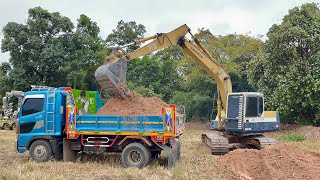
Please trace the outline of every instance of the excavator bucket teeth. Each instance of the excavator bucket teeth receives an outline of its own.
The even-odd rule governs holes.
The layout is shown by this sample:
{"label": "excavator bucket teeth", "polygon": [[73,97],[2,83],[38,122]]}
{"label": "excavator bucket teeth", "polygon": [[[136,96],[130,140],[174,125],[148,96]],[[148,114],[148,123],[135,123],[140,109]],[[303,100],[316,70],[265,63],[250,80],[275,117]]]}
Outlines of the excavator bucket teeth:
{"label": "excavator bucket teeth", "polygon": [[95,77],[98,82],[103,89],[107,90],[108,94],[113,97],[119,98],[123,98],[127,95],[128,91],[126,87],[126,80],[127,62],[125,59],[121,58],[115,61],[111,61],[106,64],[103,65],[98,68],[95,73]]}

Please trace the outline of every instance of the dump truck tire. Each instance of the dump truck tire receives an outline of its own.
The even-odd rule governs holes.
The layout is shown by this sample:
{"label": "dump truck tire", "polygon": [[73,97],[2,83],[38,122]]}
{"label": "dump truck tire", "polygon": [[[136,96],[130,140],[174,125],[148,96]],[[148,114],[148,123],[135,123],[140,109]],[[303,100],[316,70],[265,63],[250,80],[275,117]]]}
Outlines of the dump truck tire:
{"label": "dump truck tire", "polygon": [[45,162],[49,160],[52,156],[52,148],[48,141],[44,140],[35,140],[31,145],[29,151],[29,153],[32,159],[37,162]]}
{"label": "dump truck tire", "polygon": [[142,168],[146,166],[149,162],[151,158],[151,155],[150,150],[140,143],[132,143],[128,145],[127,145],[122,152],[122,156],[121,154],[123,164],[125,167],[129,167]]}
{"label": "dump truck tire", "polygon": [[4,123],[3,127],[5,131],[6,130],[10,130],[10,125],[8,123]]}

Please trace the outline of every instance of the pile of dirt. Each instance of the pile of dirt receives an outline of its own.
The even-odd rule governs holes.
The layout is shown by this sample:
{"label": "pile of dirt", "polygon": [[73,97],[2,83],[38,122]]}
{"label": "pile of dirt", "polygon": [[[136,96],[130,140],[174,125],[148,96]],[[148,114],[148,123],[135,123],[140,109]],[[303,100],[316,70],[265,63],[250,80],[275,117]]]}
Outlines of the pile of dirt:
{"label": "pile of dirt", "polygon": [[98,112],[99,115],[118,115],[126,117],[130,116],[147,115],[162,115],[162,107],[166,107],[169,105],[160,99],[155,97],[143,97],[139,94],[134,92],[131,92],[128,97],[124,99],[110,98],[106,103]]}
{"label": "pile of dirt", "polygon": [[219,157],[219,162],[223,165],[222,168],[227,171],[226,174],[228,178],[233,179],[246,179],[248,180],[255,179],[318,179],[319,177],[320,168],[319,164],[320,160],[320,153],[310,152],[302,150],[295,146],[291,145],[282,144],[268,147],[262,150],[246,149],[239,149],[231,152],[226,155]]}

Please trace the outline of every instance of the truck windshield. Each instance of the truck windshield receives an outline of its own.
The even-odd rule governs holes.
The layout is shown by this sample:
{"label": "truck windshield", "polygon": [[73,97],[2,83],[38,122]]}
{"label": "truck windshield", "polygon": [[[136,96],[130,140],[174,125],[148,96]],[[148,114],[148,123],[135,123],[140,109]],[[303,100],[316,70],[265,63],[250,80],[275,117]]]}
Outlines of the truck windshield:
{"label": "truck windshield", "polygon": [[23,116],[36,113],[39,112],[41,112],[43,110],[44,98],[29,98],[25,100],[23,105],[22,108],[22,116]]}
{"label": "truck windshield", "polygon": [[238,95],[229,95],[228,99],[228,103],[227,116],[228,120],[230,117],[231,119],[238,118],[239,114],[239,107],[240,97],[242,96]]}

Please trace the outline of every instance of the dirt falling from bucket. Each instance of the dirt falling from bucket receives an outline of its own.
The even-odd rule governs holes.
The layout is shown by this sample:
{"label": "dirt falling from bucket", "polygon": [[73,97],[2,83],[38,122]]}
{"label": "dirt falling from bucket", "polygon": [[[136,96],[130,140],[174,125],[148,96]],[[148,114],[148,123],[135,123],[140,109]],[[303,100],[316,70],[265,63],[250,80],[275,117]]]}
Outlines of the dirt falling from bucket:
{"label": "dirt falling from bucket", "polygon": [[127,98],[123,99],[112,98],[108,100],[105,104],[98,112],[99,115],[118,115],[126,117],[128,116],[149,115],[162,115],[161,111],[162,107],[168,107],[169,105],[161,100],[161,99],[154,97],[143,97],[139,94],[134,92],[131,92]]}

